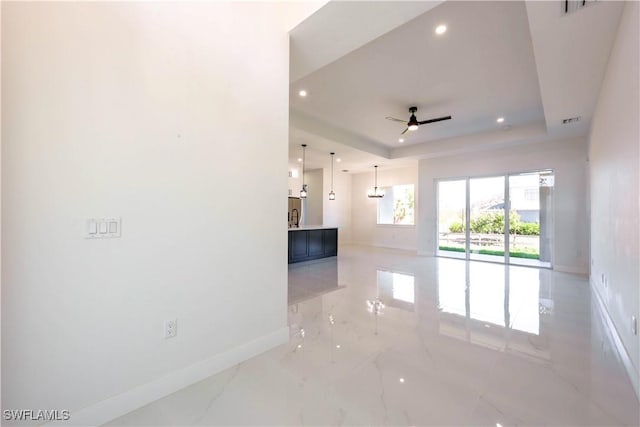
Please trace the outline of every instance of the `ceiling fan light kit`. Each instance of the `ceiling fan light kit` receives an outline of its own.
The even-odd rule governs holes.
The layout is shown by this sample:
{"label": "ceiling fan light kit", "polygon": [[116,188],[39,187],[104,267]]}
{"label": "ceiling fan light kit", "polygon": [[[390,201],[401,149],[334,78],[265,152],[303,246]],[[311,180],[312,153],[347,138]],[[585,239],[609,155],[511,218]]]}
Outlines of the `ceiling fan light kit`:
{"label": "ceiling fan light kit", "polygon": [[[406,122],[407,128],[400,134],[403,135],[408,131],[413,131],[417,130],[420,125],[433,123],[446,120],[450,120],[453,116],[445,116],[426,120],[422,121],[418,121],[415,115],[418,109],[414,106],[409,108],[410,115],[411,114],[408,122]],[[388,116],[385,118],[388,120],[400,122],[404,123],[406,121]]]}

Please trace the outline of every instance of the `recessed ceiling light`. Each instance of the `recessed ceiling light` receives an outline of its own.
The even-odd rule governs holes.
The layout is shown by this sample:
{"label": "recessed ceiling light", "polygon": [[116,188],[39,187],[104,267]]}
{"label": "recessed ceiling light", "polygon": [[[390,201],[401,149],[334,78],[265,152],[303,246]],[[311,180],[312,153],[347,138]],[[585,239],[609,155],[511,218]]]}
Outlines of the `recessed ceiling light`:
{"label": "recessed ceiling light", "polygon": [[435,30],[435,33],[439,35],[444,34],[447,30],[447,29],[446,25],[442,24],[438,26],[437,26]]}
{"label": "recessed ceiling light", "polygon": [[499,123],[503,123],[505,119],[503,118],[505,117],[501,117],[497,118],[496,122]]}
{"label": "recessed ceiling light", "polygon": [[307,95],[307,91],[305,90],[300,90],[299,92],[299,96],[302,97],[306,97]]}
{"label": "recessed ceiling light", "polygon": [[399,138],[398,142],[401,143],[405,142],[404,141],[404,139],[403,138]]}
{"label": "recessed ceiling light", "polygon": [[403,378],[399,378],[399,382],[402,383],[406,382],[405,381],[405,379]]}
{"label": "recessed ceiling light", "polygon": [[342,159],[338,158],[337,157],[336,162],[341,162],[341,160]]}
{"label": "recessed ceiling light", "polygon": [[302,162],[302,158],[298,158],[297,160],[298,162]]}
{"label": "recessed ceiling light", "polygon": [[340,343],[339,345],[338,343],[336,346],[336,349],[340,349],[341,347]]}

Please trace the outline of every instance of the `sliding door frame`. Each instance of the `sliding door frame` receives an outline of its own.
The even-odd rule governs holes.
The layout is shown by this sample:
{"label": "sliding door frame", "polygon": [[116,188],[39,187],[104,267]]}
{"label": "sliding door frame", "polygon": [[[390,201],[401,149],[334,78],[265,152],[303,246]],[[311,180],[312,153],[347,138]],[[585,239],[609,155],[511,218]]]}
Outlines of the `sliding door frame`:
{"label": "sliding door frame", "polygon": [[[436,197],[435,245],[434,254],[439,257],[440,235],[439,236],[440,199],[440,182],[457,181],[465,180],[465,255],[464,259],[469,262],[471,253],[470,246],[470,220],[470,185],[471,179],[481,178],[504,177],[504,213],[505,219],[504,256],[503,261],[484,261],[511,265],[510,252],[510,222],[509,214],[511,210],[510,189],[510,177],[513,176],[538,173],[549,171],[555,178],[555,170],[552,168],[540,168],[536,169],[514,172],[497,173],[492,173],[470,176],[464,176],[440,178],[434,180],[436,189],[435,193]],[[535,266],[533,267],[552,269],[555,264],[555,252],[552,245],[550,249],[551,255],[550,266]],[[551,194],[553,209],[555,209],[555,191]],[[555,234],[554,232],[551,239],[555,240]],[[555,217],[555,212],[550,213]]]}

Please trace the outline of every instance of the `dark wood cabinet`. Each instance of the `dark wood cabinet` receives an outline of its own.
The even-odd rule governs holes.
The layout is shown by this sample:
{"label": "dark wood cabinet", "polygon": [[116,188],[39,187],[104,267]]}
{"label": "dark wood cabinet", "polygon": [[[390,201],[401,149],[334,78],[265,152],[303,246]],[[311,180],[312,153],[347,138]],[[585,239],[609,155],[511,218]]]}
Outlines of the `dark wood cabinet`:
{"label": "dark wood cabinet", "polygon": [[308,234],[305,232],[289,232],[289,259],[291,260],[300,259],[305,259],[308,255]]}
{"label": "dark wood cabinet", "polygon": [[324,229],[323,232],[324,252],[325,256],[337,256],[338,233],[338,229]]}
{"label": "dark wood cabinet", "polygon": [[308,238],[308,257],[316,257],[324,254],[323,241],[323,230],[307,230]]}
{"label": "dark wood cabinet", "polygon": [[288,242],[288,262],[293,263],[333,256],[337,256],[338,236],[338,231],[336,227],[333,229],[318,229],[302,230],[298,229],[289,231]]}

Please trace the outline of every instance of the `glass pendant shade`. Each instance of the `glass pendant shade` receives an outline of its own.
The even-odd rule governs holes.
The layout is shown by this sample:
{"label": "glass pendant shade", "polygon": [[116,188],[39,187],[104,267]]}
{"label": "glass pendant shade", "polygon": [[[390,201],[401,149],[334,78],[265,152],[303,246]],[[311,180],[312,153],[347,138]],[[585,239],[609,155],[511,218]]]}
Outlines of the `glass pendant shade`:
{"label": "glass pendant shade", "polygon": [[375,188],[369,190],[368,195],[368,197],[373,198],[380,198],[384,197],[384,193],[385,194],[383,190],[377,187],[373,187]]}

